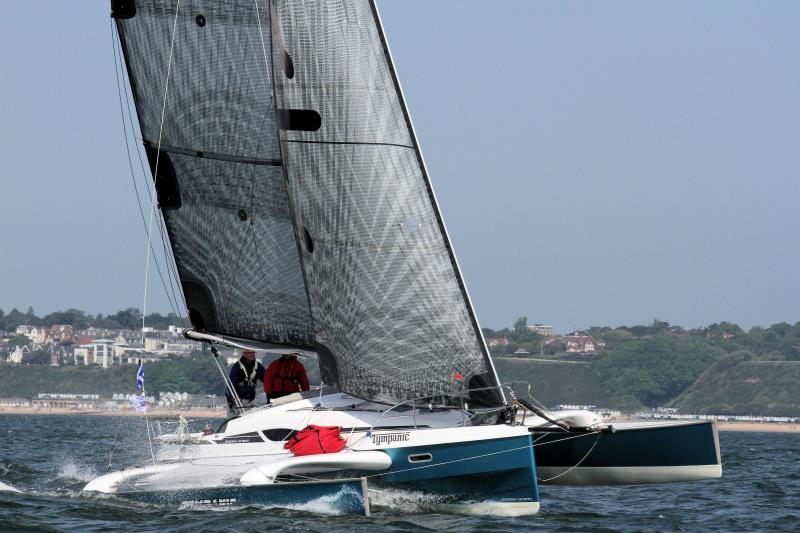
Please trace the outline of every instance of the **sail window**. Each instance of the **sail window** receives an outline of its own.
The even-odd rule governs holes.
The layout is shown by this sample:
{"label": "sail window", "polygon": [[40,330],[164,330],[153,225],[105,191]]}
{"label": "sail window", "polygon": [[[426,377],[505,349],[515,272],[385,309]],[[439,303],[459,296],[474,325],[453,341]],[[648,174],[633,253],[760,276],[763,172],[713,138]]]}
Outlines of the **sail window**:
{"label": "sail window", "polygon": [[314,243],[307,228],[303,226],[303,242],[306,249],[309,253],[313,253],[314,249]]}
{"label": "sail window", "polygon": [[285,130],[310,131],[317,131],[321,126],[321,117],[317,111],[300,109],[280,109],[278,112],[280,127]]}
{"label": "sail window", "polygon": [[196,23],[199,27],[204,27],[206,23],[206,19],[203,14],[198,14],[195,19]]}
{"label": "sail window", "polygon": [[112,0],[111,6],[112,11],[111,16],[116,19],[129,19],[135,17],[136,11],[135,0]]}
{"label": "sail window", "polygon": [[285,49],[283,52],[283,64],[284,72],[287,78],[293,79],[295,71],[294,70],[294,65],[291,57]]}
{"label": "sail window", "polygon": [[414,235],[419,227],[419,221],[415,218],[411,217],[402,222],[402,227],[405,232]]}
{"label": "sail window", "polygon": [[226,437],[215,442],[222,444],[233,444],[250,443],[254,443],[263,442],[263,438],[256,432],[251,432],[247,433],[241,434]]}
{"label": "sail window", "polygon": [[270,429],[266,429],[262,431],[264,435],[269,441],[278,442],[284,441],[289,439],[294,436],[298,431],[286,428],[272,428]]}
{"label": "sail window", "polygon": [[246,221],[248,218],[248,214],[246,210],[244,209],[239,209],[238,214],[238,218],[242,221]]}
{"label": "sail window", "polygon": [[190,279],[182,279],[182,287],[184,295],[186,299],[190,322],[199,331],[218,331],[218,324],[216,306],[214,300],[205,284],[199,281]]}
{"label": "sail window", "polygon": [[181,200],[177,177],[171,160],[168,154],[162,150],[159,154],[159,151],[145,144],[145,151],[154,177],[159,207],[163,209],[178,209],[181,205]]}

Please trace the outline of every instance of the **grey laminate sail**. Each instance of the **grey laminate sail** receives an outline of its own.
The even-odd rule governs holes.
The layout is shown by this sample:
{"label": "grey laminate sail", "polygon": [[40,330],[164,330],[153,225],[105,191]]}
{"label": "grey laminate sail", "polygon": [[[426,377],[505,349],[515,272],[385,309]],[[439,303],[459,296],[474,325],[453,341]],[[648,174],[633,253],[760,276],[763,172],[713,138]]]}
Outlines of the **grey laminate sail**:
{"label": "grey laminate sail", "polygon": [[296,231],[302,244],[301,253],[319,354],[329,353],[340,388],[363,397],[396,400],[436,396],[446,402],[455,402],[467,389],[489,388],[471,395],[473,402],[494,406],[504,401],[473,313],[437,207],[395,75],[374,3],[367,0],[273,0],[271,4],[273,77],[280,121],[280,138]]}
{"label": "grey laminate sail", "polygon": [[[159,204],[166,224],[191,321],[196,329],[244,339],[300,346],[313,346],[312,324],[289,209],[278,142],[271,79],[253,2],[238,0],[181,0],[179,9],[177,0],[122,0],[112,4],[151,169],[158,163],[157,191]],[[163,105],[164,115],[160,156],[157,152]],[[166,102],[164,96],[168,69],[170,73]],[[169,62],[176,11],[175,37]],[[269,42],[269,29],[262,28]]]}
{"label": "grey laminate sail", "polygon": [[193,325],[200,330],[238,338],[315,347],[325,376],[340,389],[363,398],[398,402],[417,398],[456,405],[468,396],[473,405],[500,405],[504,401],[445,230],[399,88],[374,4],[366,0],[181,0],[142,0],[112,0],[143,132],[154,167],[174,16],[178,13],[157,175],[159,198]]}

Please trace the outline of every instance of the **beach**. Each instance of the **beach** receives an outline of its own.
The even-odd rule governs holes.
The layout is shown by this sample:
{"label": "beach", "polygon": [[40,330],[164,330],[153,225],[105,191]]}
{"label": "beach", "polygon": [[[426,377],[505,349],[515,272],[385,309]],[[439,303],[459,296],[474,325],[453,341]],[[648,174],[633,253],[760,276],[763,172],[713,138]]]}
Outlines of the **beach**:
{"label": "beach", "polygon": [[722,432],[759,432],[782,433],[800,433],[800,424],[765,423],[747,422],[717,422],[718,430]]}

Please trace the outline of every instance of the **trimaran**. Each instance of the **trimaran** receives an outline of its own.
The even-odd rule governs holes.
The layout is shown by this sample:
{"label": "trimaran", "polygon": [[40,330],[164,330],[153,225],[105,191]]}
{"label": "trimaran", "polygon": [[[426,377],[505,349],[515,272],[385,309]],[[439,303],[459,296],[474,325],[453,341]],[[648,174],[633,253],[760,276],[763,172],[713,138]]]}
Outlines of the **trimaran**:
{"label": "trimaran", "polygon": [[[86,489],[152,502],[225,504],[296,503],[331,495],[343,511],[369,512],[369,488],[391,487],[433,495],[437,507],[470,514],[531,515],[539,510],[538,482],[585,484],[666,482],[716,478],[722,471],[714,424],[621,423],[610,427],[591,411],[545,412],[500,383],[469,298],[419,148],[374,0],[111,0],[111,8],[163,223],[191,325],[185,336],[212,344],[261,349],[288,347],[316,354],[326,389],[284,397],[270,405],[244,411],[211,433],[164,436],[152,461],[91,480]],[[338,453],[296,456],[283,448],[288,437],[309,425],[339,426],[348,445]]]}

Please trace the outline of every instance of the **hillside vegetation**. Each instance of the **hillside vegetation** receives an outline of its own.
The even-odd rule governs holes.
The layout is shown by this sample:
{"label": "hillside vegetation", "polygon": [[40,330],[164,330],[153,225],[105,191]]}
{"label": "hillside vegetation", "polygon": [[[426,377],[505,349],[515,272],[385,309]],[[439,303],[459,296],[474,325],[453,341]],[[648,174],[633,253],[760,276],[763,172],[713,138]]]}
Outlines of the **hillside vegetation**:
{"label": "hillside vegetation", "polygon": [[495,366],[501,381],[506,384],[514,382],[526,382],[530,384],[532,396],[547,407],[559,404],[607,405],[608,395],[597,379],[591,363],[555,361],[501,357],[495,357]]}
{"label": "hillside vegetation", "polygon": [[742,360],[734,357],[720,360],[703,373],[700,378],[678,397],[672,404],[682,412],[691,413],[745,414],[772,416],[796,416],[800,411],[800,361],[764,361]]}
{"label": "hillside vegetation", "polygon": [[[527,317],[520,317],[512,327],[498,330],[484,329],[485,337],[506,339],[492,349],[497,369],[502,382],[529,382],[534,396],[545,405],[570,404],[589,404],[627,410],[671,406],[687,412],[797,416],[800,411],[800,324],[778,323],[766,328],[754,327],[747,332],[734,323],[722,322],[688,330],[656,319],[651,325],[591,328],[576,333],[593,339],[599,351],[585,354],[566,353],[565,338],[545,337],[527,327]],[[98,393],[104,395],[133,390],[135,367],[49,367],[49,358],[43,351],[40,357],[27,356],[27,365],[0,364],[0,397],[18,396],[31,397],[40,392]],[[197,353],[193,357],[148,364],[146,374],[148,392],[181,391],[200,394],[223,394],[224,387],[210,355]],[[139,327],[142,313],[132,307],[108,316],[92,316],[73,309],[52,313],[40,318],[30,308],[25,314],[13,308],[7,315],[0,309],[0,328],[11,332],[20,323],[46,325],[58,323],[84,327],[88,324],[106,327]],[[5,339],[0,347],[0,360],[5,358],[21,339],[13,336]],[[311,382],[319,381],[319,370],[312,359],[306,364]],[[148,321],[170,323],[181,320],[174,316],[148,315]]]}

